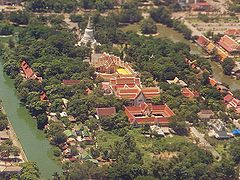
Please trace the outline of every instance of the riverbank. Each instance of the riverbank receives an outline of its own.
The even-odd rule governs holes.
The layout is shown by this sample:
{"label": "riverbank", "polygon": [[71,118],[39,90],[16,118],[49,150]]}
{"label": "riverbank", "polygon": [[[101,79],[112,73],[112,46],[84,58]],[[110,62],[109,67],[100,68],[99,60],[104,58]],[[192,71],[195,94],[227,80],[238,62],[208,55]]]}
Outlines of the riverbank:
{"label": "riverbank", "polygon": [[[11,122],[8,117],[7,117],[8,121],[8,129],[6,130],[8,135],[9,135],[9,138],[12,142],[14,146],[18,147],[20,151],[19,158],[20,160],[21,158],[21,162],[19,163],[27,162],[28,160],[23,148],[19,140],[11,123]],[[1,112],[7,116],[7,114],[6,113],[3,106],[2,102],[0,102],[0,108]]]}
{"label": "riverbank", "polygon": [[41,179],[47,179],[51,178],[53,173],[55,172],[62,173],[61,166],[54,159],[52,148],[44,134],[43,131],[37,129],[36,125],[36,121],[30,116],[28,110],[22,105],[21,105],[19,100],[16,94],[16,90],[14,86],[14,81],[7,76],[3,71],[3,65],[0,61],[0,88],[1,86],[0,95],[0,99],[2,99],[2,103],[10,122],[12,126],[15,131],[16,136],[19,140],[22,146],[27,157],[28,161],[36,162],[40,170],[41,175]]}

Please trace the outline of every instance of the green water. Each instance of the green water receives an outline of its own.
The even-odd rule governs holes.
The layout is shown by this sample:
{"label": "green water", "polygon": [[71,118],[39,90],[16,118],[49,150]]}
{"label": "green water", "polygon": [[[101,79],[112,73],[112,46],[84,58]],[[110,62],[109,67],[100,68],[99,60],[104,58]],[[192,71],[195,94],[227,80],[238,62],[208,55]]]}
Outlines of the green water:
{"label": "green water", "polygon": [[3,73],[3,66],[0,61],[0,99],[2,99],[4,108],[11,122],[20,141],[24,149],[26,155],[29,161],[33,161],[37,162],[37,164],[40,170],[42,179],[46,179],[51,178],[51,176],[55,171],[60,172],[61,170],[60,166],[58,165],[56,161],[52,159],[53,155],[52,154],[51,147],[48,141],[45,137],[42,131],[38,130],[36,127],[36,123],[34,119],[30,116],[27,110],[24,106],[20,105],[20,103],[16,95],[16,93],[13,80],[9,79],[6,74]]}

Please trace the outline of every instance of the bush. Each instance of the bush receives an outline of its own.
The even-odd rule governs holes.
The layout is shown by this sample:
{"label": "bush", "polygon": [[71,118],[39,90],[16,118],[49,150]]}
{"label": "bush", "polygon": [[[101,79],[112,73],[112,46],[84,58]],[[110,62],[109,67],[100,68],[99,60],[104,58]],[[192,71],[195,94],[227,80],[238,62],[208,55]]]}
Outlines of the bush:
{"label": "bush", "polygon": [[9,35],[13,34],[13,31],[14,29],[12,25],[6,23],[2,23],[1,25],[0,23],[0,35]]}
{"label": "bush", "polygon": [[53,154],[54,156],[59,157],[61,154],[61,150],[60,149],[56,147],[55,149],[54,147]]}

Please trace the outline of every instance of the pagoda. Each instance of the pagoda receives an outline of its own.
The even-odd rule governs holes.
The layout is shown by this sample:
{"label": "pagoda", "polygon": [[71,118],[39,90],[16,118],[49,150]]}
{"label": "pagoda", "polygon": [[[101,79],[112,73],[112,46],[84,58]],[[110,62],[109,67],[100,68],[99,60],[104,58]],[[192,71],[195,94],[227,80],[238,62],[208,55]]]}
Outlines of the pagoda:
{"label": "pagoda", "polygon": [[94,48],[97,43],[94,37],[94,30],[93,26],[92,17],[90,16],[88,21],[87,28],[86,27],[85,32],[81,39],[78,43],[79,46],[83,45],[87,45],[85,44],[90,43],[92,48]]}

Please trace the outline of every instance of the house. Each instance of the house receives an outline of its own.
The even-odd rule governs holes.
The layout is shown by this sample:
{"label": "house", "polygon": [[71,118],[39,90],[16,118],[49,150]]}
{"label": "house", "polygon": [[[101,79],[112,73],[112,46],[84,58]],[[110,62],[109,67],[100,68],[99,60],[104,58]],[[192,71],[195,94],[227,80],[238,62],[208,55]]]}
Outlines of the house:
{"label": "house", "polygon": [[168,80],[166,81],[170,84],[175,84],[179,85],[183,87],[187,87],[188,85],[182,80],[181,80],[177,77],[176,77],[172,80]]}
{"label": "house", "polygon": [[9,174],[7,175],[12,174],[20,174],[22,169],[22,167],[18,166],[0,166],[0,174]]}
{"label": "house", "polygon": [[208,38],[203,35],[201,35],[197,37],[199,38],[196,40],[196,42],[197,44],[204,48],[211,42]]}
{"label": "house", "polygon": [[198,113],[197,113],[199,118],[202,119],[209,119],[213,117],[214,116],[214,112],[211,110],[202,110]]}
{"label": "house", "polygon": [[42,82],[42,77],[38,77],[33,71],[26,61],[24,60],[23,60],[20,65],[21,68],[23,72],[25,78],[28,79],[39,80],[37,81]]}
{"label": "house", "polygon": [[215,119],[213,120],[208,123],[212,129],[213,135],[215,138],[220,139],[227,139],[231,137],[231,136],[227,131],[224,123],[219,119]]}
{"label": "house", "polygon": [[213,79],[214,78],[209,77],[209,83],[212,84],[210,85],[214,87],[214,86],[218,84],[217,80]]}
{"label": "house", "polygon": [[233,39],[227,35],[225,35],[219,40],[218,44],[223,48],[229,53],[240,52],[240,44],[239,44]]}
{"label": "house", "polygon": [[240,29],[229,29],[225,31],[224,34],[229,36],[233,36],[237,37],[240,36]]}
{"label": "house", "polygon": [[80,82],[80,80],[63,80],[62,82],[63,84],[68,86],[75,85],[79,84]]}
{"label": "house", "polygon": [[116,108],[114,107],[107,107],[105,108],[96,108],[97,118],[98,119],[105,116],[111,116],[116,114]]}
{"label": "house", "polygon": [[40,100],[43,101],[48,101],[48,98],[45,92],[43,91],[41,91],[40,94]]}
{"label": "house", "polygon": [[125,110],[125,114],[126,114],[130,123],[131,124],[135,125],[150,124],[155,124],[168,125],[170,121],[170,117],[171,117],[175,115],[173,111],[166,105],[168,104],[160,105],[155,105],[144,103],[142,103],[138,106],[124,106]]}
{"label": "house", "polygon": [[150,129],[152,133],[153,134],[157,136],[159,136],[164,137],[165,135],[161,128],[162,127],[160,127],[156,125],[152,125],[151,127],[150,125]]}
{"label": "house", "polygon": [[207,2],[200,2],[192,4],[191,5],[191,9],[194,11],[210,11],[211,9],[211,5]]}
{"label": "house", "polygon": [[198,92],[194,92],[189,89],[190,88],[185,87],[181,89],[183,96],[189,98],[194,98],[199,97],[199,93]]}
{"label": "house", "polygon": [[234,98],[232,94],[227,94],[224,98],[224,103],[229,104],[227,103],[231,102],[233,98]]}

